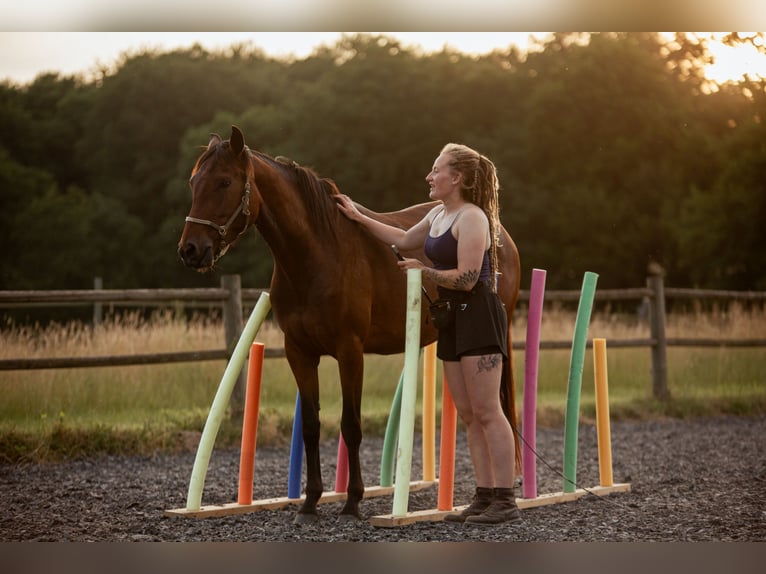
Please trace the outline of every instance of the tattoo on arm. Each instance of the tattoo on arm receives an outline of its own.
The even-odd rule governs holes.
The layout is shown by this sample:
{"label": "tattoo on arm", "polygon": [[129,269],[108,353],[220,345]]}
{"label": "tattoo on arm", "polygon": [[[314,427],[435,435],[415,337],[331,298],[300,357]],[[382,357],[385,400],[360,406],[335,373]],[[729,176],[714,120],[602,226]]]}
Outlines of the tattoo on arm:
{"label": "tattoo on arm", "polygon": [[478,359],[477,365],[477,374],[484,372],[489,372],[498,367],[502,362],[502,356],[498,353],[499,354],[483,355]]}
{"label": "tattoo on arm", "polygon": [[464,272],[454,279],[445,279],[442,272],[430,267],[425,267],[423,270],[423,274],[438,284],[453,290],[467,290],[473,286],[478,281],[479,275],[479,270],[472,270]]}
{"label": "tattoo on arm", "polygon": [[454,288],[460,290],[466,290],[466,288],[475,284],[479,277],[479,270],[471,270],[463,273],[457,277],[454,281]]}

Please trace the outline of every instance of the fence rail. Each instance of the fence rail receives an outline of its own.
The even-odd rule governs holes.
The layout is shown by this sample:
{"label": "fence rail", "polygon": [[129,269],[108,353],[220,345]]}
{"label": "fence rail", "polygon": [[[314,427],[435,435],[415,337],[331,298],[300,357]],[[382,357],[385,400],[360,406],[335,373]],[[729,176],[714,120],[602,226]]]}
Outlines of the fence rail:
{"label": "fence rail", "polygon": [[[252,306],[265,289],[242,288],[239,275],[222,276],[220,288],[168,289],[102,289],[98,277],[95,282],[96,289],[43,291],[0,291],[0,308],[94,305],[94,323],[100,323],[103,304],[155,306],[171,303],[221,305],[224,327],[224,348],[182,352],[78,357],[0,359],[0,371],[13,370],[52,369],[157,364],[228,359],[241,334],[243,322],[243,307],[246,302]],[[610,339],[609,346],[615,348],[650,347],[652,355],[653,395],[658,398],[668,397],[666,357],[667,347],[766,347],[766,339],[734,339],[668,338],[665,334],[665,303],[667,299],[710,299],[756,301],[766,301],[766,292],[746,291],[704,290],[681,288],[665,288],[661,276],[652,276],[647,279],[647,286],[640,288],[598,290],[595,295],[596,302],[628,300],[648,301],[649,305],[650,338]],[[545,293],[545,301],[578,301],[581,295],[580,290],[552,290]],[[540,342],[540,349],[570,349],[572,344],[570,340]],[[244,401],[244,373],[235,387],[233,400],[239,403]],[[284,357],[284,349],[266,349],[266,358]],[[522,290],[519,295],[519,301],[528,301],[530,292]],[[512,348],[519,350],[524,349],[525,341],[515,341]]]}

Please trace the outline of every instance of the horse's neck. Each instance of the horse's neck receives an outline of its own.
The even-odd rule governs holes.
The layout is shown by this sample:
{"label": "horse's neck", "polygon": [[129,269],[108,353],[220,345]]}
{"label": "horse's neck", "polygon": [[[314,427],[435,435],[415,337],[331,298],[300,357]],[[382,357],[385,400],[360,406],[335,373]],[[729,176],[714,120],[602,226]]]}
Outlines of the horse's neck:
{"label": "horse's neck", "polygon": [[[323,243],[315,236],[308,222],[312,216],[297,189],[271,166],[256,166],[256,184],[260,190],[261,200],[260,212],[256,224],[257,229],[269,247],[279,268],[292,275],[309,275],[319,259],[318,255]],[[259,158],[255,158],[254,162],[264,162]]]}

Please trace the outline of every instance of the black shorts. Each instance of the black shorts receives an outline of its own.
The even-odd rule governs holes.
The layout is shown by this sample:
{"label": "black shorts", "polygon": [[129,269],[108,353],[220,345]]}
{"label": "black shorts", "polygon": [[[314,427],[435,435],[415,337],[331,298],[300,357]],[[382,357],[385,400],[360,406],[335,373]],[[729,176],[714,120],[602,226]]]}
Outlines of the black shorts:
{"label": "black shorts", "polygon": [[439,331],[437,350],[437,357],[444,361],[458,361],[461,356],[470,356],[500,353],[508,359],[508,322],[506,310],[498,295],[484,282],[478,284],[471,292],[465,292],[439,289],[440,298],[449,299],[455,308],[455,317],[450,326]]}

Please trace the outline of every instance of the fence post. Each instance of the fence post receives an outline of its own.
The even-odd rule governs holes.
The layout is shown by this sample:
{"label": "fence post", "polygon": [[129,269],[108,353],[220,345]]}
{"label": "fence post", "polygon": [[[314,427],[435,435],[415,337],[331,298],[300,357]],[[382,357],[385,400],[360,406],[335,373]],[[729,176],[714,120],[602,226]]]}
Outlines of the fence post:
{"label": "fence post", "polygon": [[653,293],[650,302],[650,329],[651,337],[655,342],[651,346],[652,360],[653,395],[655,399],[664,400],[670,398],[667,383],[667,369],[665,320],[666,316],[663,276],[665,271],[657,264],[651,264],[649,268],[650,275],[647,279],[647,285]]}
{"label": "fence post", "polygon": [[[230,357],[240,338],[243,326],[243,316],[241,286],[241,277],[237,275],[222,275],[221,280],[221,287],[229,292],[228,296],[223,303],[223,312],[224,332],[227,355]],[[235,411],[238,412],[244,409],[246,380],[247,374],[244,368],[239,375],[233,391],[231,401]]]}
{"label": "fence post", "polygon": [[[103,316],[103,304],[100,302],[95,302],[93,306],[93,323],[94,327],[98,326],[102,324]],[[94,284],[93,286],[94,290],[103,290],[103,281],[102,277],[94,277]]]}

